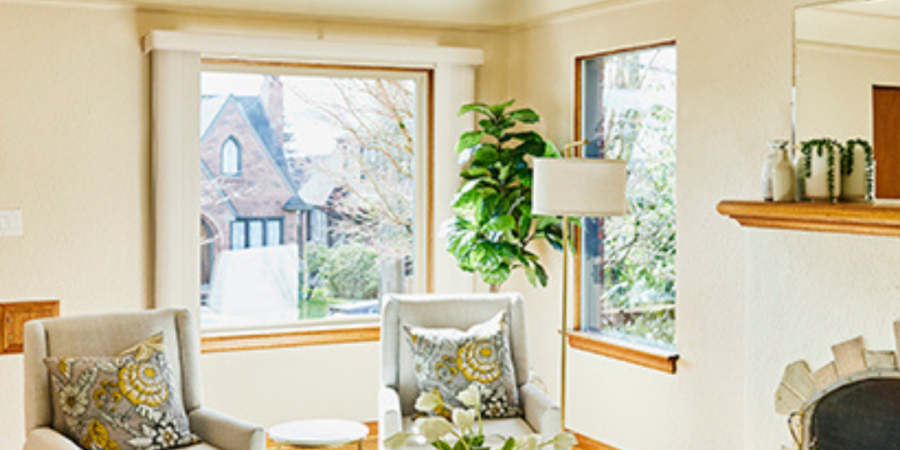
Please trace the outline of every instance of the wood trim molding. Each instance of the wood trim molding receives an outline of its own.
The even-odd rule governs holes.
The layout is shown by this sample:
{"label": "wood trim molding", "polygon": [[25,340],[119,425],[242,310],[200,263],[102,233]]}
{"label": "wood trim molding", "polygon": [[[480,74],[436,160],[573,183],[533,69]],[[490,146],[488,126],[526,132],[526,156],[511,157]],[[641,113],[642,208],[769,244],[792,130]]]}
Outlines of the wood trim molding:
{"label": "wood trim molding", "polygon": [[380,340],[380,326],[368,326],[366,327],[337,328],[266,333],[215,335],[217,336],[202,336],[201,341],[201,353],[211,353],[290,348],[296,347],[322,345],[330,345],[365,342],[375,342]]}
{"label": "wood trim molding", "polygon": [[569,344],[572,348],[612,358],[671,374],[675,374],[679,357],[676,353],[670,352],[623,342],[594,334],[581,331],[572,331],[567,334]]}
{"label": "wood trim molding", "polygon": [[807,202],[779,203],[756,201],[721,201],[717,207],[718,213],[731,217],[744,227],[768,228],[792,230],[887,236],[900,237],[900,203],[811,203]]}
{"label": "wood trim molding", "polygon": [[0,302],[0,354],[18,354],[23,352],[24,334],[24,325],[27,321],[44,318],[59,317],[59,300],[38,300],[34,301],[10,302]]}
{"label": "wood trim molding", "polygon": [[578,450],[620,450],[615,447],[609,445],[591,438],[585,435],[570,429],[566,429],[574,435],[578,442],[577,446],[575,448]]}

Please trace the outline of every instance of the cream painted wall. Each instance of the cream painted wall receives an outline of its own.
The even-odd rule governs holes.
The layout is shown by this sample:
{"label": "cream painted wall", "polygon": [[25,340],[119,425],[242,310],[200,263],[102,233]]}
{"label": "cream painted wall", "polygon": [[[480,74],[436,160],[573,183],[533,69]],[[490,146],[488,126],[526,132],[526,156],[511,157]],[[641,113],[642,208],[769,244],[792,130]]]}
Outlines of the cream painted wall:
{"label": "cream painted wall", "polygon": [[[0,2],[0,149],[0,208],[20,207],[24,210],[25,236],[0,239],[0,299],[59,298],[63,315],[148,308],[152,297],[148,59],[140,52],[140,38],[151,29],[159,29],[430,45],[435,44],[483,48],[487,63],[478,70],[478,89],[484,99],[499,100],[506,97],[506,36],[491,32],[372,25],[237,15],[144,12],[122,7]],[[286,420],[322,415],[375,420],[379,361],[377,342],[335,346],[206,355],[203,363],[207,405],[267,426]],[[24,439],[21,356],[3,356],[0,365],[0,450],[20,448]],[[434,170],[457,170],[438,166]]]}
{"label": "cream painted wall", "polygon": [[900,53],[874,52],[811,44],[798,46],[797,133],[798,141],[819,137],[828,136],[841,140],[858,137],[872,140],[872,85],[900,86]]}

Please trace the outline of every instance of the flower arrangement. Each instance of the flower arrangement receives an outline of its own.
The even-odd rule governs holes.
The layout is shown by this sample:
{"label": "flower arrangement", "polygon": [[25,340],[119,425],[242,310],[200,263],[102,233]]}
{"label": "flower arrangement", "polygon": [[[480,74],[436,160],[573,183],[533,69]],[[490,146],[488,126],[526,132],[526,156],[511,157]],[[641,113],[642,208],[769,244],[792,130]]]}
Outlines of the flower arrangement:
{"label": "flower arrangement", "polygon": [[[430,415],[416,420],[415,424],[418,434],[401,432],[397,433],[385,439],[385,447],[391,450],[398,450],[404,447],[409,439],[418,435],[437,450],[491,450],[486,444],[481,408],[480,393],[477,384],[472,384],[456,397],[466,408],[454,408],[446,404],[437,393],[421,392],[415,403],[416,410]],[[541,436],[536,434],[525,435],[517,438],[498,436],[504,442],[499,450],[538,450],[548,446],[555,450],[570,450],[578,442],[571,433],[562,432],[547,440],[542,440]],[[437,411],[451,411],[452,423],[442,416],[436,415]]]}

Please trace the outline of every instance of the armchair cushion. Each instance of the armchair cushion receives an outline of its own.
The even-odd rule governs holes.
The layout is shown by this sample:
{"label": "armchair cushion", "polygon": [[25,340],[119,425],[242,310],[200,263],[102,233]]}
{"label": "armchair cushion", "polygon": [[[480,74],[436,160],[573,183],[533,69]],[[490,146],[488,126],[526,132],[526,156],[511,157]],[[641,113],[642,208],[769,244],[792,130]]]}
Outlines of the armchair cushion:
{"label": "armchair cushion", "polygon": [[426,328],[403,324],[412,357],[419,392],[433,392],[439,394],[445,403],[455,408],[465,407],[455,397],[473,383],[481,390],[482,414],[487,418],[515,417],[521,415],[517,385],[511,354],[506,311],[502,311],[486,322],[474,325],[465,331],[451,328]]}
{"label": "armchair cushion", "polygon": [[166,358],[163,334],[159,333],[115,357],[49,357],[44,360],[50,375],[55,423],[60,418],[63,425],[58,429],[85,449],[127,450],[131,449],[150,450],[161,450],[195,443],[198,439],[190,432],[180,393]]}

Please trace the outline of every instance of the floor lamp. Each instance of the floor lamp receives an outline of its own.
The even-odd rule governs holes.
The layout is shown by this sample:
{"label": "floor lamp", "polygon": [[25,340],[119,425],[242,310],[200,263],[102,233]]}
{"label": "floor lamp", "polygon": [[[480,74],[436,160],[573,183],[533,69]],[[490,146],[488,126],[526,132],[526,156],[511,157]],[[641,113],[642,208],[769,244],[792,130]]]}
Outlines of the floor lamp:
{"label": "floor lamp", "polygon": [[561,333],[560,395],[561,417],[561,426],[565,430],[566,395],[568,287],[569,229],[569,217],[603,217],[624,215],[627,211],[626,194],[626,162],[621,160],[590,159],[571,156],[572,148],[587,144],[587,140],[566,145],[563,158],[534,158],[534,166],[532,203],[532,211],[534,215],[562,216],[563,257],[562,266]]}

